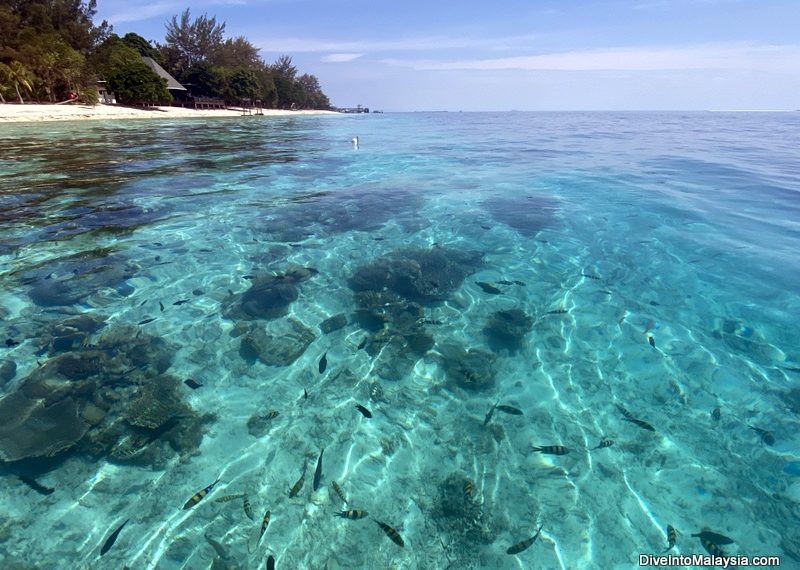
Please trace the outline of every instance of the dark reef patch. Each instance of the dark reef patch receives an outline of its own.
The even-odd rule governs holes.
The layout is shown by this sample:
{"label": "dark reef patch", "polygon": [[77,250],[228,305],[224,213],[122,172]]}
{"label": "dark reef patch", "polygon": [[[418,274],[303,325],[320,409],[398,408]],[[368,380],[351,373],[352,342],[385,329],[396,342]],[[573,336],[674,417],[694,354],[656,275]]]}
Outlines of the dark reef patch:
{"label": "dark reef patch", "polygon": [[357,269],[348,282],[351,289],[356,292],[371,291],[379,292],[387,289],[406,300],[426,304],[444,301],[461,285],[466,277],[476,271],[482,263],[482,253],[474,251],[464,251],[441,247],[436,247],[429,249],[416,248],[400,250],[386,256],[378,258],[371,263]]}
{"label": "dark reef patch", "polygon": [[286,314],[291,303],[299,297],[298,284],[308,279],[317,273],[315,269],[292,265],[283,273],[278,274],[263,272],[257,272],[252,280],[251,287],[242,294],[232,296],[223,303],[223,313],[226,318],[239,320],[270,319],[278,318]]}
{"label": "dark reef patch", "polygon": [[349,188],[332,191],[314,192],[291,197],[288,204],[272,210],[266,226],[266,232],[271,240],[285,243],[301,241],[310,236],[328,236],[353,231],[369,231],[377,229],[393,219],[402,225],[413,222],[422,204],[422,198],[419,193],[398,189],[377,190],[373,187],[367,188]]}
{"label": "dark reef patch", "polygon": [[20,280],[23,284],[30,285],[29,295],[35,304],[41,307],[69,306],[81,301],[103,288],[113,288],[121,295],[126,296],[132,293],[134,289],[125,282],[136,274],[139,268],[122,256],[105,249],[97,249],[60,259],[24,272],[20,276]]}
{"label": "dark reef patch", "polygon": [[505,224],[515,229],[524,236],[529,237],[534,236],[543,229],[553,226],[556,222],[555,213],[558,207],[558,202],[550,197],[535,195],[515,197],[496,197],[485,200],[482,205],[485,210],[497,221]]}
{"label": "dark reef patch", "polygon": [[496,352],[506,349],[513,352],[521,348],[524,337],[532,329],[533,319],[520,309],[499,310],[490,317],[483,331],[487,338],[490,348]]}

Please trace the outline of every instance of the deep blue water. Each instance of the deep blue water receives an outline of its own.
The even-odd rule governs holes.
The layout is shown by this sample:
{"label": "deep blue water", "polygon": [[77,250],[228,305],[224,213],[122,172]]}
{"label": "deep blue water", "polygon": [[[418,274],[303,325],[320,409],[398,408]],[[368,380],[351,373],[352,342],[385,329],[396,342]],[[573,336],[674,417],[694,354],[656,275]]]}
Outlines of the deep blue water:
{"label": "deep blue water", "polygon": [[[269,553],[281,568],[632,568],[640,555],[667,549],[667,524],[679,531],[673,553],[706,553],[695,534],[705,527],[733,539],[725,554],[781,555],[784,567],[800,566],[800,336],[800,174],[800,113],[417,113],[355,116],[22,124],[0,127],[0,474],[4,482],[0,519],[0,562],[4,568],[262,568]],[[112,548],[100,558],[107,536],[129,518]],[[537,532],[537,541],[515,556],[506,550]],[[331,515],[352,508],[370,515],[356,521]],[[395,545],[377,521],[396,529],[406,546]],[[188,499],[219,478],[219,482],[195,505]],[[315,491],[311,482],[323,447],[322,475]],[[218,503],[216,498],[247,493],[249,514],[241,497]],[[303,487],[288,496],[304,471]],[[270,523],[259,540],[264,512]],[[348,502],[332,490],[336,480]]]}

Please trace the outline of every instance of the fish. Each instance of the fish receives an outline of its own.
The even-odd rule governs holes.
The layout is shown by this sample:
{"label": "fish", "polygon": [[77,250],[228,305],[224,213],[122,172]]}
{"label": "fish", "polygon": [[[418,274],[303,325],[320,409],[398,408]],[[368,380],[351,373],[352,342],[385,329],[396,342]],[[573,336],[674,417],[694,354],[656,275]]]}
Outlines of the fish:
{"label": "fish", "polygon": [[634,416],[625,408],[621,405],[617,404],[618,409],[626,419],[630,419],[628,420],[634,419]]}
{"label": "fish", "polygon": [[127,520],[115,530],[108,537],[104,543],[102,547],[100,552],[100,556],[102,556],[106,553],[112,548],[116,541],[120,533],[130,519],[125,519]]}
{"label": "fish", "polygon": [[560,309],[555,309],[547,312],[546,314],[552,315],[557,314],[567,314],[568,310],[567,309],[559,308]]}
{"label": "fish", "polygon": [[467,480],[463,487],[463,494],[464,500],[468,502],[471,501],[474,495],[474,486],[473,481]]}
{"label": "fish", "polygon": [[624,420],[634,424],[641,428],[652,432],[656,431],[654,427],[648,423],[642,420],[634,418],[627,418]]}
{"label": "fish", "polygon": [[495,410],[496,409],[499,402],[499,401],[493,405],[485,416],[484,425],[485,426],[490,422]]}
{"label": "fish", "polygon": [[334,513],[334,517],[335,516],[352,520],[356,520],[364,518],[368,516],[368,512],[364,510],[358,509],[349,509],[351,510],[342,511],[338,513]]}
{"label": "fish", "polygon": [[363,349],[366,345],[368,341],[368,336],[365,336],[360,342],[357,348],[357,350],[359,350]]}
{"label": "fish", "polygon": [[221,543],[205,534],[204,537],[209,544],[214,550],[219,558],[227,562],[230,558],[230,554],[226,550]]}
{"label": "fish", "polygon": [[298,480],[292,487],[290,490],[289,497],[292,498],[296,496],[301,490],[304,484],[307,466],[307,460],[303,466],[301,476]]}
{"label": "fish", "polygon": [[139,326],[147,324],[152,322],[156,319],[154,318],[147,318],[137,323]]}
{"label": "fish", "polygon": [[187,299],[184,299],[176,301],[173,304],[173,306],[179,306],[189,302],[189,300]]}
{"label": "fish", "polygon": [[708,553],[713,556],[726,556],[725,552],[715,543],[707,539],[701,538],[701,543]]}
{"label": "fish", "polygon": [[718,422],[721,418],[721,411],[719,407],[717,407],[712,411],[711,415],[712,419]]}
{"label": "fish", "polygon": [[597,449],[606,448],[612,446],[615,442],[609,439],[602,439],[599,444],[599,445],[592,449]]}
{"label": "fish", "polygon": [[246,497],[246,493],[239,493],[241,494],[236,494],[226,495],[221,497],[214,500],[214,502],[218,503],[222,503],[227,502],[245,497]]}
{"label": "fish", "polygon": [[5,340],[5,345],[7,348],[11,348],[20,344],[19,342],[14,340],[14,339],[9,338]]}
{"label": "fish", "polygon": [[356,404],[355,407],[364,417],[368,418],[372,418],[372,413],[365,407],[359,404]]}
{"label": "fish", "polygon": [[275,570],[275,559],[273,555],[269,555],[267,559],[266,566],[267,570]]}
{"label": "fish", "polygon": [[585,277],[589,279],[596,280],[601,280],[601,277],[592,274],[582,273],[581,272],[581,276]]}
{"label": "fish", "polygon": [[526,286],[526,283],[522,281],[518,280],[514,280],[513,282],[515,285],[522,286]]}
{"label": "fish", "polygon": [[540,452],[544,454],[555,455],[565,455],[569,453],[569,449],[563,446],[559,445],[555,445],[551,446],[534,446],[533,449],[534,452]]}
{"label": "fish", "polygon": [[702,540],[700,541],[707,540],[714,544],[718,546],[734,544],[734,540],[724,535],[711,531],[707,529],[703,529],[701,532],[692,534],[691,537],[697,537]]}
{"label": "fish", "polygon": [[323,355],[319,361],[318,365],[318,369],[320,374],[324,373],[327,367],[327,350]]}
{"label": "fish", "polygon": [[375,521],[388,537],[396,544],[402,548],[404,546],[404,542],[397,530],[387,524],[376,520]]}
{"label": "fish", "polygon": [[159,301],[160,312],[162,312],[166,309],[165,308],[162,302]]}
{"label": "fish", "polygon": [[308,393],[305,387],[303,389],[303,397],[304,399],[308,399]]}
{"label": "fish", "polygon": [[203,384],[199,383],[195,380],[190,378],[190,379],[185,379],[184,384],[194,390],[203,386]]}
{"label": "fish", "polygon": [[39,493],[43,495],[49,495],[53,493],[54,489],[43,485],[38,482],[33,478],[25,476],[19,476],[19,479],[24,483]]}
{"label": "fish", "polygon": [[513,281],[503,280],[499,280],[495,283],[502,285],[513,285],[514,283]]}
{"label": "fish", "polygon": [[506,550],[507,554],[514,555],[521,553],[532,545],[538,537],[544,525],[540,525],[539,529],[537,531],[533,536],[529,538],[519,542],[513,545]]}
{"label": "fish", "polygon": [[241,278],[248,280],[252,280],[255,279],[255,275],[251,274],[247,274],[249,275],[245,275]]}
{"label": "fish", "polygon": [[488,283],[484,282],[475,282],[475,284],[479,286],[485,293],[496,295],[497,294],[501,294],[502,292],[500,289]]}
{"label": "fish", "polygon": [[313,479],[312,486],[313,491],[316,491],[319,487],[322,476],[322,462],[324,450],[324,446],[320,453],[316,467],[315,472]]}
{"label": "fish", "polygon": [[242,498],[243,500],[243,509],[246,515],[251,521],[255,521],[255,515],[247,494],[244,494]]}
{"label": "fish", "polygon": [[251,553],[255,551],[259,544],[269,524],[271,516],[271,511],[267,510],[264,515],[259,531],[258,535],[253,537],[248,544],[248,551]]}
{"label": "fish", "polygon": [[340,499],[346,504],[348,503],[343,491],[336,481],[331,481],[331,485],[333,489]]}
{"label": "fish", "polygon": [[523,415],[522,410],[511,406],[505,405],[499,405],[496,410],[512,415]]}
{"label": "fish", "polygon": [[276,410],[271,410],[263,417],[267,420],[271,420],[279,416],[280,412]]}
{"label": "fish", "polygon": [[760,438],[765,445],[771,446],[775,443],[775,439],[772,433],[766,430],[751,426],[747,426],[751,429],[755,431],[759,434]]}
{"label": "fish", "polygon": [[675,546],[677,538],[677,533],[674,527],[667,525],[667,532],[668,544],[667,548],[662,552],[665,553],[672,549]]}
{"label": "fish", "polygon": [[648,339],[648,343],[652,346],[650,347],[656,348],[656,344],[653,336],[649,334]]}
{"label": "fish", "polygon": [[209,493],[220,480],[220,477],[216,481],[196,493],[184,504],[183,509],[184,510],[194,507],[198,503]]}

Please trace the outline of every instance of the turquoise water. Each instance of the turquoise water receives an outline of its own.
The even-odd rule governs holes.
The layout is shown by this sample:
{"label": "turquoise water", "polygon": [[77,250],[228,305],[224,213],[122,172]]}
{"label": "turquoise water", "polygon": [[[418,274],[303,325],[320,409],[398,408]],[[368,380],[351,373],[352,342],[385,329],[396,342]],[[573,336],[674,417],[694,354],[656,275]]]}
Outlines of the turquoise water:
{"label": "turquoise water", "polygon": [[[705,527],[734,539],[726,554],[781,555],[784,567],[800,566],[800,343],[796,328],[800,307],[800,155],[800,113],[423,113],[356,116],[23,124],[0,128],[0,373],[0,454],[4,492],[0,498],[0,560],[4,568],[262,568],[271,553],[280,568],[556,568],[632,568],[640,555],[667,549],[667,524],[679,531],[673,553],[706,553],[695,534]],[[537,541],[516,556],[505,552],[541,527]],[[347,509],[365,509],[370,516],[355,521],[332,516]],[[190,509],[183,504],[219,477],[217,485]],[[397,529],[406,546],[394,544],[376,521]],[[535,453],[533,446],[566,446],[565,455]],[[99,554],[110,534],[129,518],[108,552]],[[315,492],[311,482],[323,447],[322,477]],[[304,484],[294,497],[288,495],[306,465]],[[247,492],[252,520],[241,499],[215,500]],[[271,522],[259,541],[262,517],[269,509]],[[331,486],[336,481],[349,501],[345,504]]]}

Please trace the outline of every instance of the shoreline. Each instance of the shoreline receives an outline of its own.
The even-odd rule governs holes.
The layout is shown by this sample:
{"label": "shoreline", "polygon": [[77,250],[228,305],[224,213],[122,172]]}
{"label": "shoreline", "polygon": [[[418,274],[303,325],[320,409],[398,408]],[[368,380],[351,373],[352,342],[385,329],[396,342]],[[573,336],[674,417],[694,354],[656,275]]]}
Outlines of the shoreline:
{"label": "shoreline", "polygon": [[[23,104],[7,103],[0,105],[0,123],[8,123],[85,120],[150,119],[205,118],[240,117],[245,116],[240,109],[213,109],[201,110],[168,106],[144,108],[139,108],[116,105],[99,104],[95,106],[77,105],[37,104],[39,103]],[[333,111],[315,110],[293,110],[263,109],[263,116],[283,116],[339,114]]]}

